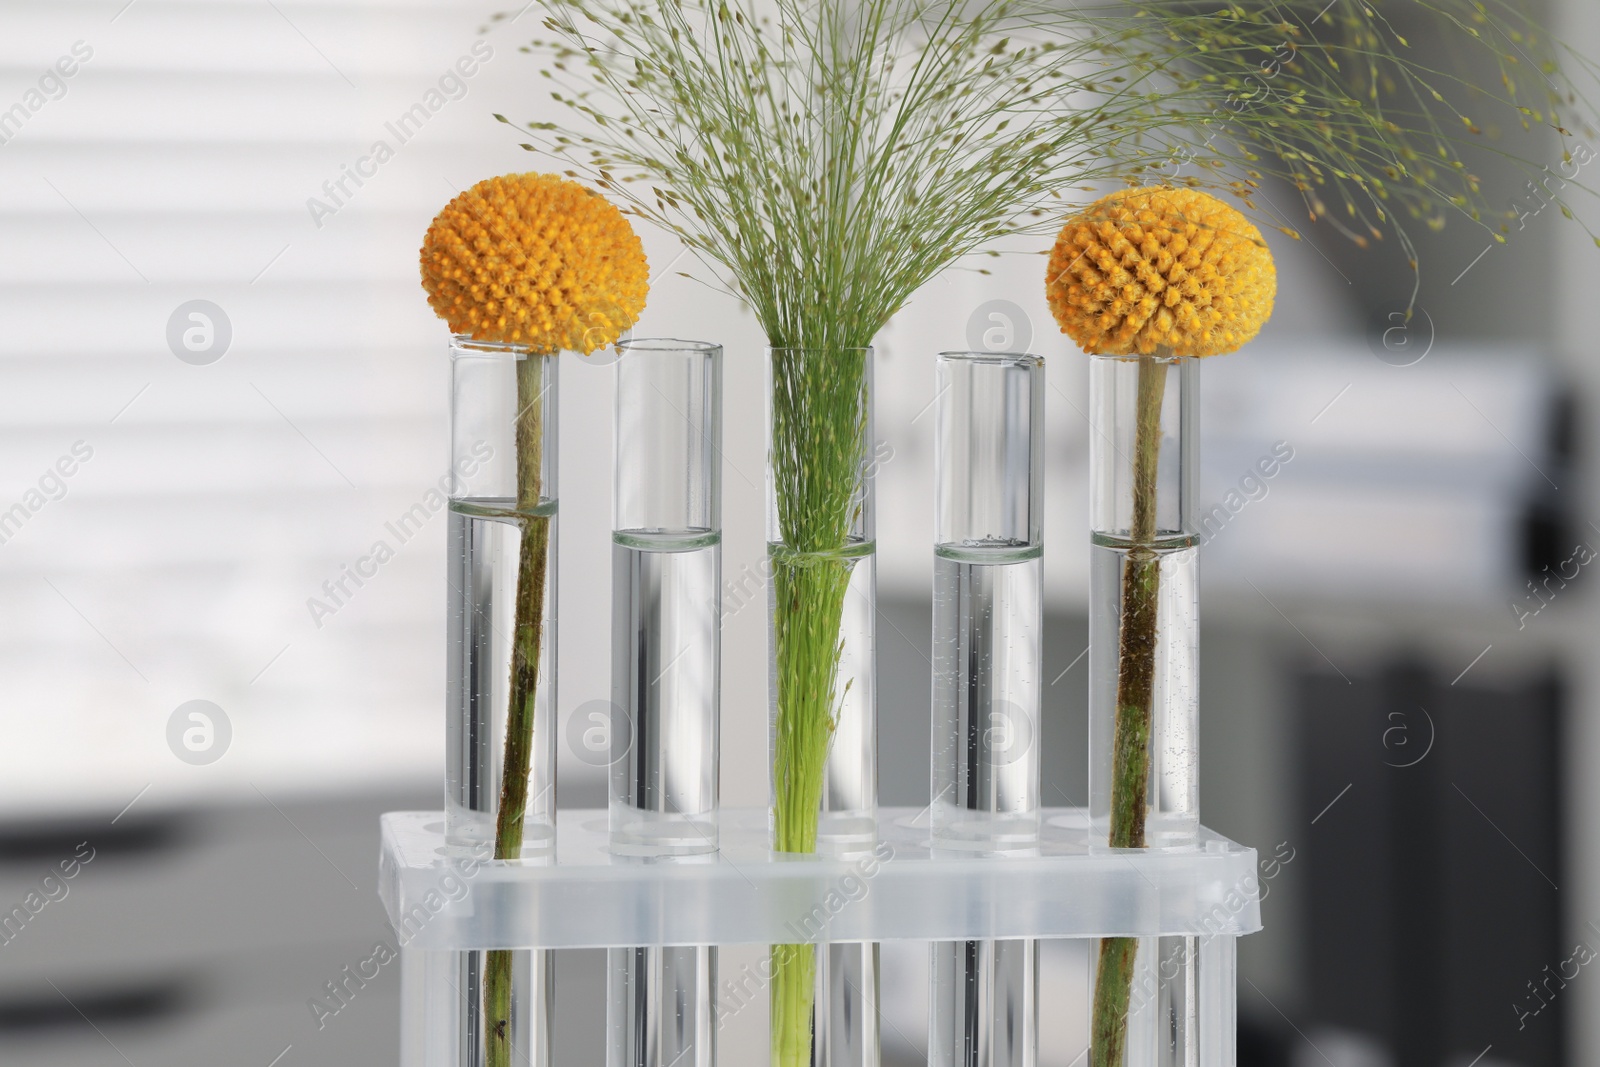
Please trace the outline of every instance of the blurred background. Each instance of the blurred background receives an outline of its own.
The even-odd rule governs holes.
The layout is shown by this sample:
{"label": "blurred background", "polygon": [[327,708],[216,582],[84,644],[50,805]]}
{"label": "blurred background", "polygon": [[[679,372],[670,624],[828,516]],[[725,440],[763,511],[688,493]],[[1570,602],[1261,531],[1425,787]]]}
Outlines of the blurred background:
{"label": "blurred background", "polygon": [[[416,251],[429,218],[456,193],[492,173],[547,168],[493,112],[524,122],[548,114],[534,61],[517,49],[537,32],[538,9],[384,0],[7,0],[0,8],[0,768],[0,963],[0,1060],[9,1065],[392,1064],[398,1049],[398,971],[387,965],[330,1018],[308,1005],[390,935],[375,893],[379,812],[441,805],[445,519],[398,536],[392,525],[446,473],[446,334],[417,287]],[[1522,214],[1508,247],[1458,222],[1423,243],[1418,315],[1404,319],[1412,279],[1396,249],[1361,252],[1314,226],[1301,243],[1278,238],[1280,306],[1260,340],[1203,370],[1203,820],[1261,852],[1266,930],[1240,944],[1240,1065],[1491,1067],[1600,1063],[1600,982],[1586,965],[1600,950],[1600,607],[1586,573],[1596,553],[1596,249],[1507,170],[1484,168],[1489,201]],[[1043,308],[1041,239],[935,280],[893,323],[879,343],[881,801],[927,803],[932,354],[950,348],[1030,349],[1048,357],[1046,798],[1057,806],[1085,802],[1087,368]],[[762,508],[762,336],[738,305],[679,273],[698,269],[668,237],[644,233],[655,279],[641,334],[714,339],[726,347],[724,803],[763,805],[766,702]],[[610,378],[605,354],[563,364],[560,707],[564,723],[608,696]],[[920,1063],[926,1028],[926,946],[889,945],[884,951],[885,1061]],[[602,966],[596,952],[560,960],[560,1062],[599,1062]],[[1044,961],[1065,1010],[1047,1012],[1044,1064],[1082,1062],[1087,954],[1062,943]],[[1600,10],[1582,0],[1535,5],[1568,41],[1600,56]],[[561,804],[603,805],[604,780],[562,742]],[[1514,150],[1559,164],[1555,143],[1490,129]],[[345,577],[381,541],[394,552],[373,577]],[[745,1031],[734,1027],[725,1062],[755,1062]]]}

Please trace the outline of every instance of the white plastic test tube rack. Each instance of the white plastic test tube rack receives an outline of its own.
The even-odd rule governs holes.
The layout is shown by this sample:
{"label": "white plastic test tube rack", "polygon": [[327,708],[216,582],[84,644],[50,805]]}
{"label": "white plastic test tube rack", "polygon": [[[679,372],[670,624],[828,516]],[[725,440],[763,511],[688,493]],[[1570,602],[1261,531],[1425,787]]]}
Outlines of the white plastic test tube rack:
{"label": "white plastic test tube rack", "polygon": [[[644,864],[609,852],[605,811],[559,811],[554,855],[536,864],[451,858],[440,812],[396,812],[382,817],[381,895],[403,951],[403,1067],[460,1067],[459,955],[464,951],[500,948],[611,948],[814,942],[955,941],[1132,936],[1185,946],[1192,983],[1183,1004],[1169,1004],[1170,993],[1134,990],[1133,1003],[1151,1036],[1171,1028],[1155,1025],[1163,1012],[1182,1012],[1186,1065],[1234,1067],[1235,938],[1260,929],[1256,852],[1203,829],[1192,846],[1131,851],[1091,846],[1085,810],[1043,808],[1037,852],[1016,856],[968,856],[932,850],[925,811],[881,808],[876,848],[854,855],[776,856],[769,851],[767,810],[723,809],[719,852],[691,864]],[[1159,1047],[1139,1052],[1139,1064],[1166,1064]],[[865,882],[866,892],[840,893],[847,877]],[[1045,986],[1040,999],[1058,995]]]}

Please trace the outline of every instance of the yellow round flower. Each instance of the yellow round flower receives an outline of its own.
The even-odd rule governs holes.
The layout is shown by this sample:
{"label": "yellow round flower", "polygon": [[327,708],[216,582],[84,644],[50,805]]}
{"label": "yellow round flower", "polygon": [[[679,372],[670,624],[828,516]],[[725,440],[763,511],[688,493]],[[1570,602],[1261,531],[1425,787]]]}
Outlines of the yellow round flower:
{"label": "yellow round flower", "polygon": [[556,176],[530,173],[487,178],[452,200],[430,224],[421,251],[421,277],[430,304],[452,331],[478,340],[522,344],[543,352],[574,350],[589,353],[612,343],[638,320],[648,292],[648,270],[642,244],[624,215],[605,198],[579,184]]}
{"label": "yellow round flower", "polygon": [[1103,197],[1065,225],[1054,246],[1047,273],[1047,298],[1060,327],[1088,354],[1149,355],[1165,348],[1175,355],[1202,357],[1234,351],[1254,337],[1272,314],[1277,277],[1271,254],[1257,229],[1239,212],[1211,196],[1195,190],[1151,187],[1123,191]]}

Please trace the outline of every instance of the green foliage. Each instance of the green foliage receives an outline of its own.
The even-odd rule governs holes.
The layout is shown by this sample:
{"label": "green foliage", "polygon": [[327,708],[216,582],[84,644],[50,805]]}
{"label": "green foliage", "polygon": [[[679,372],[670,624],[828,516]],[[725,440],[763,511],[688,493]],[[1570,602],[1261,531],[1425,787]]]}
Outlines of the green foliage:
{"label": "green foliage", "polygon": [[[963,256],[1017,230],[1056,225],[1063,194],[1098,185],[1176,183],[1229,192],[1288,232],[1302,212],[1276,209],[1264,185],[1269,175],[1286,181],[1303,200],[1304,213],[1363,243],[1394,232],[1409,252],[1404,219],[1439,226],[1452,211],[1485,225],[1503,224],[1505,213],[1491,208],[1469,163],[1472,151],[1498,152],[1482,131],[1509,123],[1550,128],[1570,161],[1568,112],[1582,103],[1542,33],[1511,0],[1296,0],[1208,5],[1184,0],[1120,0],[1071,6],[1055,0],[776,0],[765,6],[746,0],[548,0],[547,39],[533,42],[557,100],[571,108],[572,123],[533,123],[537,149],[556,153],[635,213],[674,232],[754,309],[774,346],[863,347],[919,286]],[[1435,69],[1418,60],[1387,14],[1401,10],[1431,36],[1456,42],[1499,67],[1500,85],[1483,87],[1463,72]],[[1532,179],[1549,178],[1550,168],[1514,160]]]}

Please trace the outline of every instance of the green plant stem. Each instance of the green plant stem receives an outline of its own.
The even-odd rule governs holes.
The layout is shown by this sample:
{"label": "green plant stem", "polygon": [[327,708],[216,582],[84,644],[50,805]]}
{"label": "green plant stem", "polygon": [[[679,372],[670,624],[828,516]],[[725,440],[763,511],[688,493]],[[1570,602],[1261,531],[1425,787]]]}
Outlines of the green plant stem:
{"label": "green plant stem", "polygon": [[[807,854],[815,851],[825,768],[841,702],[851,682],[839,680],[842,611],[856,560],[847,555],[862,474],[866,356],[859,350],[773,350],[772,470],[782,543],[770,546],[776,703],[773,758],[774,850]],[[772,946],[771,1053],[772,1067],[809,1067],[812,1053],[816,947],[810,943]]]}
{"label": "green plant stem", "polygon": [[1093,1005],[1091,1040],[1091,1062],[1094,1067],[1123,1067],[1127,1034],[1128,1010],[1138,940],[1134,938],[1107,938],[1101,939]]}
{"label": "green plant stem", "polygon": [[[853,561],[823,554],[801,555],[775,545],[771,553],[774,600],[773,636],[778,680],[778,713],[775,744],[774,849],[784,852],[812,853],[816,848],[824,766],[835,726],[834,702],[840,653],[840,624]],[[774,945],[771,1013],[772,1064],[776,1067],[810,1067],[816,945],[809,944]]]}
{"label": "green plant stem", "polygon": [[773,634],[778,690],[774,777],[775,851],[812,853],[816,847],[824,768],[835,727],[843,609],[854,561],[831,554],[798,554],[776,545],[770,550],[774,596]]}
{"label": "green plant stem", "polygon": [[508,1067],[511,1063],[511,1014],[513,952],[508,950],[490,950],[487,955],[483,978],[485,1031],[484,1044],[486,1067]]}
{"label": "green plant stem", "polygon": [[[1169,363],[1157,356],[1140,357],[1137,377],[1131,515],[1128,549],[1122,579],[1109,844],[1118,848],[1145,848],[1152,706],[1158,626],[1160,561],[1154,547],[1157,522],[1157,477],[1161,439],[1160,417]],[[1128,1008],[1138,941],[1134,938],[1108,938],[1101,941],[1093,1009],[1091,1067],[1122,1067],[1128,1020]]]}
{"label": "green plant stem", "polygon": [[[516,511],[521,529],[516,590],[510,686],[501,788],[496,823],[494,858],[503,860],[521,857],[535,717],[539,663],[542,646],[550,534],[550,517],[535,513],[540,503],[543,432],[542,357],[530,353],[517,361],[518,417],[516,427],[517,475]],[[512,951],[492,950],[487,953],[484,979],[485,1067],[509,1067],[511,1060]]]}
{"label": "green plant stem", "polygon": [[1169,364],[1154,357],[1140,358],[1137,378],[1131,514],[1128,553],[1122,576],[1110,839],[1111,847],[1144,848],[1150,753],[1149,749],[1158,621],[1159,560],[1154,548],[1157,522],[1157,479],[1161,438],[1160,418]]}
{"label": "green plant stem", "polygon": [[773,971],[771,1001],[771,1067],[812,1067],[813,1011],[816,946],[809,944],[773,945]]}

